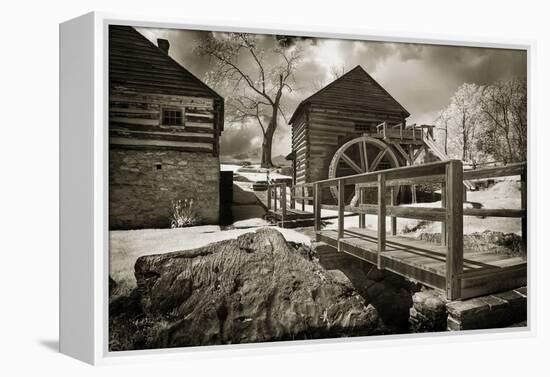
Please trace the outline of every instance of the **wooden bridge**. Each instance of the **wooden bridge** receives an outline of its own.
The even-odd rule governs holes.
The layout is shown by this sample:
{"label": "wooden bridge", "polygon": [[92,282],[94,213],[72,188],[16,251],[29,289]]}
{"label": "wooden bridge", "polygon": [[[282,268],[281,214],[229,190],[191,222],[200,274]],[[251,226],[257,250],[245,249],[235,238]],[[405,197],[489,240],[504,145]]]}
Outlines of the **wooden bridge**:
{"label": "wooden bridge", "polygon": [[[527,218],[526,163],[510,164],[506,166],[464,171],[461,161],[451,160],[390,169],[324,180],[287,188],[286,184],[272,185],[268,190],[268,206],[282,224],[294,217],[313,219],[316,240],[324,242],[342,252],[431,287],[445,291],[448,299],[453,300],[485,295],[525,285],[527,280],[527,263],[525,258],[491,253],[482,253],[464,249],[463,232],[463,216],[502,217],[521,218],[523,247],[527,250]],[[521,176],[521,209],[463,209],[463,182],[507,176]],[[438,208],[395,206],[396,195],[400,186],[421,184],[441,185],[442,206]],[[396,222],[397,217],[441,222],[441,244],[417,240],[397,235]],[[322,229],[322,209],[336,211],[337,229]],[[322,189],[337,188],[338,198],[336,205],[323,203]],[[352,205],[346,203],[346,189],[349,185],[361,194],[359,202]],[[377,215],[377,231],[366,229],[366,214]],[[377,204],[367,204],[365,192],[369,187],[377,190]],[[357,227],[345,226],[345,216],[360,215]],[[313,201],[313,212],[306,211],[306,205]],[[390,217],[390,229],[387,233],[386,217]],[[301,209],[295,209],[296,200],[301,202]],[[287,189],[290,189],[290,201],[287,200]]]}

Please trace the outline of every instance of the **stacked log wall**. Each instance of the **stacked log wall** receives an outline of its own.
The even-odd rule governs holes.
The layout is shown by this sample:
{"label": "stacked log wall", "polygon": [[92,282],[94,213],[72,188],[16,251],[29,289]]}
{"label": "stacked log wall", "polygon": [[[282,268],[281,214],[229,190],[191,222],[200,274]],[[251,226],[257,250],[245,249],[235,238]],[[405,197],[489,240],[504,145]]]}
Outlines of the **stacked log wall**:
{"label": "stacked log wall", "polygon": [[[219,201],[220,163],[218,155],[219,133],[215,126],[216,104],[214,99],[173,95],[142,93],[116,87],[110,94],[109,103],[109,133],[110,137],[109,170],[109,223],[110,229],[162,228],[171,226],[172,206],[175,200],[192,199],[196,210],[198,223],[215,224],[219,222]],[[182,126],[164,126],[161,119],[163,107],[182,109],[183,121]]]}
{"label": "stacked log wall", "polygon": [[[364,133],[371,134],[376,134],[376,125],[386,121],[390,124],[396,124],[402,121],[401,114],[388,114],[368,112],[359,110],[351,111],[346,111],[310,106],[308,117],[309,141],[309,164],[308,175],[309,181],[315,181],[328,178],[328,171],[331,160],[338,148],[347,141]],[[364,129],[367,126],[368,130]]]}
{"label": "stacked log wall", "polygon": [[[109,122],[110,144],[121,148],[144,149],[152,148],[204,153],[218,154],[218,141],[219,133],[215,128],[214,99],[205,98],[145,93],[127,90],[120,88],[111,91],[109,102]],[[162,111],[164,107],[172,109],[182,109],[183,126],[166,126],[161,124]]]}

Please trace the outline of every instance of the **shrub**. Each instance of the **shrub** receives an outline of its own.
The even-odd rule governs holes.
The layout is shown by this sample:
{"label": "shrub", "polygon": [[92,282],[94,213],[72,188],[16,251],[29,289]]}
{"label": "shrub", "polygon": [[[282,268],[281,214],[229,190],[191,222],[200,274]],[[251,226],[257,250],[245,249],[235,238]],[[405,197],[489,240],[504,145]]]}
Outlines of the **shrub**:
{"label": "shrub", "polygon": [[177,228],[186,227],[196,225],[199,223],[200,219],[195,208],[193,199],[185,199],[179,200],[172,201],[172,209],[171,228]]}

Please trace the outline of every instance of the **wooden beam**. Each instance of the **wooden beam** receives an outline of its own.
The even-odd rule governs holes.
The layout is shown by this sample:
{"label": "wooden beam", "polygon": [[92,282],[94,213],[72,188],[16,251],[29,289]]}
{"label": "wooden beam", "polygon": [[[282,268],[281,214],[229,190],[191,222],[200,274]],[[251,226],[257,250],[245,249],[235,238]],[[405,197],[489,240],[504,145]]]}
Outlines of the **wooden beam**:
{"label": "wooden beam", "polygon": [[[444,174],[446,167],[450,160],[448,161],[441,161],[419,165],[386,169],[384,172],[387,181],[399,179],[411,179],[434,175]],[[378,172],[370,172],[361,174],[318,181],[315,183],[325,187],[337,185],[338,180],[344,180],[346,185],[361,183],[376,182],[377,180]]]}
{"label": "wooden beam", "polygon": [[387,151],[387,147],[380,152],[379,153],[373,161],[372,166],[369,167],[369,171],[370,171],[374,172],[376,169],[379,163],[380,163],[384,156]]}
{"label": "wooden beam", "polygon": [[109,137],[109,143],[117,145],[140,146],[149,146],[153,147],[157,146],[172,147],[177,147],[196,148],[210,150],[214,149],[212,143],[189,142],[185,141],[162,140],[144,139],[132,139],[124,137]]}
{"label": "wooden beam", "polygon": [[280,198],[282,214],[282,221],[285,221],[287,209],[286,196],[286,183],[283,183],[281,187],[280,188]]}
{"label": "wooden beam", "polygon": [[[431,221],[444,221],[446,218],[445,209],[441,208],[420,207],[404,206],[396,206],[386,205],[386,215],[401,218],[407,218]],[[345,206],[343,211],[361,214],[378,214],[378,206],[374,204],[360,204],[356,206]],[[338,206],[334,205],[322,205],[322,208],[328,210],[338,210]]]}
{"label": "wooden beam", "polygon": [[380,269],[382,268],[382,264],[381,253],[385,251],[386,237],[386,214],[385,191],[385,174],[379,174],[378,177],[378,238],[377,261],[377,268]]}
{"label": "wooden beam", "polygon": [[[391,216],[391,235],[395,236],[397,233],[397,217],[395,216]],[[396,196],[395,187],[392,186],[390,190],[390,204],[391,206],[395,206],[396,202]]]}
{"label": "wooden beam", "polygon": [[314,185],[314,229],[318,232],[321,228],[321,198],[322,194],[321,189],[321,187],[318,183]]}
{"label": "wooden beam", "polygon": [[[365,204],[366,198],[366,190],[363,188],[359,188],[359,203],[360,205]],[[360,214],[359,215],[359,227],[362,228],[366,228],[366,215],[362,213]]]}
{"label": "wooden beam", "polygon": [[[416,187],[413,183],[413,185],[411,185],[411,194],[412,198],[411,199],[413,204],[416,204],[417,202],[416,191]],[[414,159],[415,161],[413,154],[413,146],[411,145],[409,145],[409,165],[414,165]],[[414,134],[414,128],[413,130],[413,136]]]}
{"label": "wooden beam", "polygon": [[[343,181],[339,181],[338,188],[338,240],[341,240],[344,236],[344,217],[345,197],[345,187],[343,183]],[[339,247],[339,252],[340,250],[340,245]]]}
{"label": "wooden beam", "polygon": [[[425,176],[418,177],[407,179],[406,178],[400,179],[390,179],[386,178],[386,186],[404,186],[416,184],[439,184],[445,181],[445,174],[435,174],[437,175]],[[368,182],[364,183],[357,183],[356,186],[361,187],[377,187],[377,182]]]}
{"label": "wooden beam", "polygon": [[[294,196],[294,199],[299,200],[312,200],[315,198],[312,196]],[[302,190],[304,189],[303,187]]]}
{"label": "wooden beam", "polygon": [[272,185],[273,193],[272,197],[273,197],[274,202],[274,206],[273,207],[275,212],[276,212],[278,208],[278,204],[277,191],[278,185]]}
{"label": "wooden beam", "polygon": [[268,181],[267,198],[267,209],[270,210],[271,208],[271,189],[272,189]]}
{"label": "wooden beam", "polygon": [[461,294],[461,281],[457,276],[463,273],[463,202],[462,197],[463,175],[462,162],[455,160],[450,160],[446,168],[447,179],[446,182],[447,194],[446,198],[447,244],[448,251],[446,259],[446,290],[448,299],[453,300],[460,298]]}
{"label": "wooden beam", "polygon": [[407,153],[399,143],[395,142],[396,143],[392,143],[392,144],[399,153],[403,156],[406,161],[409,161],[409,157]]}
{"label": "wooden beam", "polygon": [[362,171],[367,172],[369,171],[368,151],[367,148],[366,139],[362,138],[360,145],[361,162],[361,166],[364,170]]}
{"label": "wooden beam", "polygon": [[414,153],[414,157],[413,155],[412,159],[413,165],[414,163],[418,158],[422,152],[425,148],[426,147],[421,147]]}
{"label": "wooden beam", "polygon": [[463,273],[457,276],[462,279],[470,279],[486,277],[491,276],[497,276],[501,274],[508,273],[508,272],[520,270],[527,271],[527,262],[522,263],[509,266],[501,267],[492,267],[478,268],[463,272]]}
{"label": "wooden beam", "polygon": [[488,209],[482,208],[480,209],[471,208],[463,210],[463,215],[466,216],[492,217],[518,218],[526,218],[526,211],[521,209]]}
{"label": "wooden beam", "polygon": [[342,153],[341,158],[351,167],[358,173],[364,173],[365,171],[360,169],[362,168],[360,167],[344,153]]}
{"label": "wooden beam", "polygon": [[527,170],[527,162],[521,162],[519,163],[510,164],[503,166],[464,171],[463,175],[464,180],[485,179],[499,177],[511,176],[520,175]]}
{"label": "wooden beam", "polygon": [[[305,211],[305,200],[306,202],[305,195],[305,191],[306,187],[307,186],[303,185],[301,187],[301,192],[302,196],[301,205],[302,211]],[[313,201],[315,198],[315,196],[313,196]]]}

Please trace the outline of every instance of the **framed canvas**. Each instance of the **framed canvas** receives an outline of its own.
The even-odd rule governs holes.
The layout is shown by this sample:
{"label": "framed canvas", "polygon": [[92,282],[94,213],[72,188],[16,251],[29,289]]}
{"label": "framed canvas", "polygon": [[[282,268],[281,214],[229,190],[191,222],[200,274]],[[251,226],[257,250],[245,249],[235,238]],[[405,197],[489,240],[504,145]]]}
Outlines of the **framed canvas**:
{"label": "framed canvas", "polygon": [[430,39],[412,35],[382,35],[354,30],[323,30],[157,20],[91,13],[60,25],[60,351],[92,364],[140,358],[185,357],[193,353],[268,352],[309,348],[367,346],[373,342],[428,341],[530,332],[528,289],[531,280],[528,234],[530,42]]}

